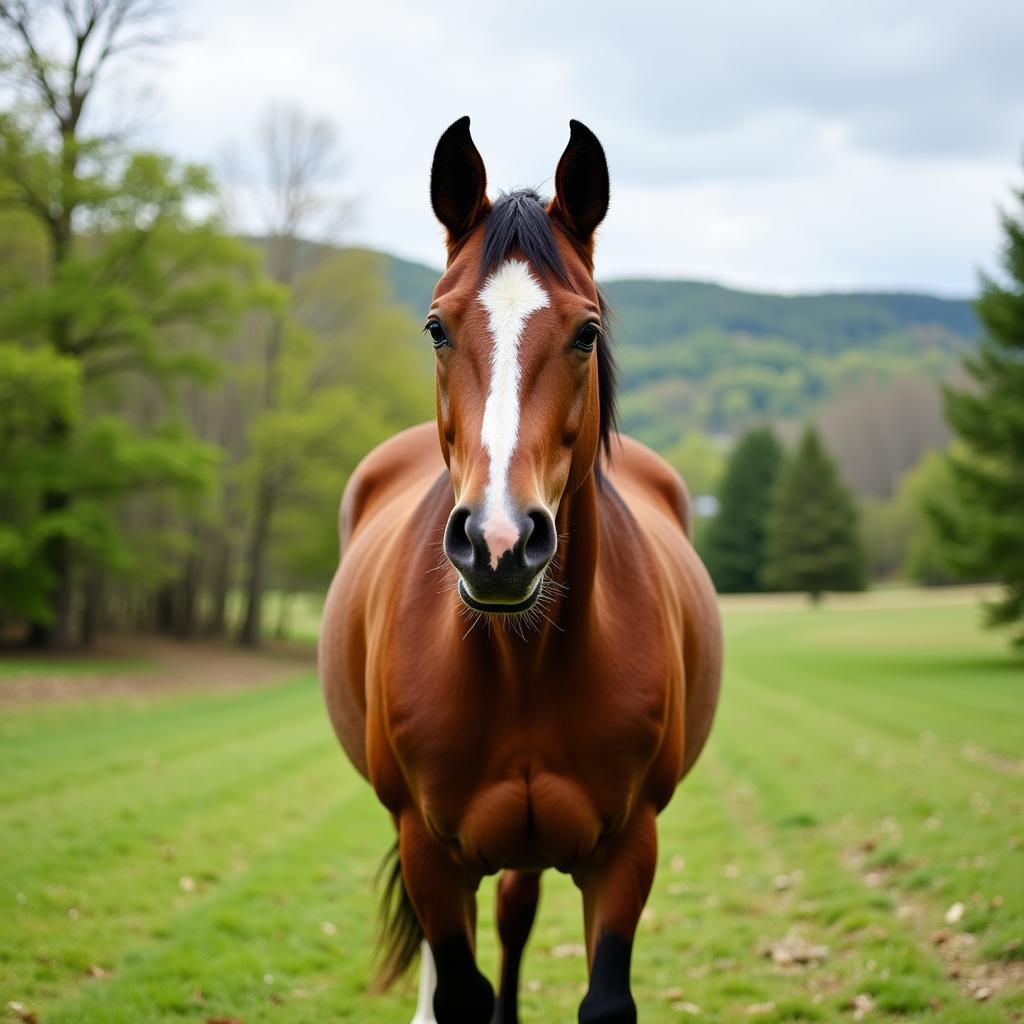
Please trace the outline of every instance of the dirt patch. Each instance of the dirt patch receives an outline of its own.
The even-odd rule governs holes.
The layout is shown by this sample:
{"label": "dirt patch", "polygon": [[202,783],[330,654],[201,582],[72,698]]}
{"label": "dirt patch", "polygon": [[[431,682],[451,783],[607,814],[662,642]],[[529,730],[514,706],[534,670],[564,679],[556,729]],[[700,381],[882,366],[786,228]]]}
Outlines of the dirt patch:
{"label": "dirt patch", "polygon": [[977,957],[978,940],[972,933],[956,929],[964,916],[964,903],[951,904],[944,916],[946,926],[925,935],[926,923],[934,918],[934,911],[899,890],[898,875],[910,865],[903,864],[899,868],[883,866],[868,869],[868,856],[876,850],[875,840],[869,840],[858,848],[846,850],[842,858],[845,867],[859,876],[865,885],[871,888],[886,888],[898,896],[896,918],[911,927],[919,934],[921,948],[930,948],[938,955],[949,979],[956,983],[963,994],[978,1001],[985,1001],[1004,993],[1017,993],[1024,989],[1024,961],[1011,960],[979,961]]}
{"label": "dirt patch", "polygon": [[0,679],[0,707],[26,703],[84,701],[107,697],[148,697],[175,691],[244,689],[274,683],[315,670],[316,654],[312,646],[273,646],[254,652],[225,643],[195,642],[182,643],[159,639],[132,639],[106,641],[97,651],[68,658],[66,669],[58,658],[29,655],[19,656],[15,672]]}
{"label": "dirt patch", "polygon": [[943,962],[948,977],[958,983],[962,991],[978,1001],[985,1001],[1003,992],[1016,992],[1024,988],[1024,961],[998,961],[980,962],[976,960],[976,937],[968,933],[942,929],[932,934],[931,941]]}

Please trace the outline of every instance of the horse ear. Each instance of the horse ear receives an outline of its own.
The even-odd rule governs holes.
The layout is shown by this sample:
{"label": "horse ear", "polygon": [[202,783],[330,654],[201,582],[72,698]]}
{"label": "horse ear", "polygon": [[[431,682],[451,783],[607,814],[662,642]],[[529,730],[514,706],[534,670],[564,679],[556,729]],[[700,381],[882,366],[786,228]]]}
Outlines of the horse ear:
{"label": "horse ear", "polygon": [[570,120],[570,140],[559,161],[555,176],[555,195],[548,208],[549,214],[560,221],[573,235],[586,244],[590,244],[596,229],[607,213],[610,189],[607,162],[600,142],[590,129],[577,120]]}
{"label": "horse ear", "polygon": [[447,230],[449,247],[453,246],[478,224],[490,207],[486,194],[486,173],[483,161],[470,135],[470,117],[464,116],[447,128],[440,138],[434,153],[430,182],[432,207],[437,217]]}

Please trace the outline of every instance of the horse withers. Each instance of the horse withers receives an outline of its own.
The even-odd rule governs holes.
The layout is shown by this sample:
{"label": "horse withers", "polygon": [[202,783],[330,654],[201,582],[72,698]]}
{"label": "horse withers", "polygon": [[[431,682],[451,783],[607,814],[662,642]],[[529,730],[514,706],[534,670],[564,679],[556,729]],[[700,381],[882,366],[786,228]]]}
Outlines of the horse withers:
{"label": "horse withers", "polygon": [[[447,232],[447,267],[436,287],[424,330],[436,353],[436,420],[392,437],[364,458],[346,488],[340,515],[341,562],[326,601],[319,668],[330,718],[343,747],[394,819],[397,841],[384,929],[383,983],[401,976],[423,946],[418,1023],[514,1024],[520,962],[537,907],[541,872],[550,867],[570,874],[581,892],[590,985],[578,1013],[582,1024],[635,1022],[629,975],[633,937],[653,880],[657,856],[656,819],[707,741],[719,691],[722,643],[714,590],[690,540],[690,511],[684,484],[660,456],[614,430],[615,372],[604,305],[593,278],[594,234],[608,209],[610,179],[601,143],[584,125],[572,120],[570,140],[557,166],[553,200],[522,190],[488,200],[483,163],[464,117],[446,129],[435,150],[430,184],[433,209]],[[497,920],[503,950],[498,997],[475,963],[476,892],[483,876],[499,872]]]}

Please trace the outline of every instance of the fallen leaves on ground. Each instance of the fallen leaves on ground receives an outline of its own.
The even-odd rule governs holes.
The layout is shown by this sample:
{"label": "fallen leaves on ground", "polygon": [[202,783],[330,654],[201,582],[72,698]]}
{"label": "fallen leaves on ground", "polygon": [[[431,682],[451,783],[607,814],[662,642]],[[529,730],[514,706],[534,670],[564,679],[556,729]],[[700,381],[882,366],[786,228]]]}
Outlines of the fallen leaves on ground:
{"label": "fallen leaves on ground", "polygon": [[771,959],[777,966],[786,967],[797,965],[814,966],[825,960],[829,954],[829,947],[812,943],[798,935],[788,935],[782,938],[765,943],[760,948],[761,955]]}
{"label": "fallen leaves on ground", "polygon": [[672,1003],[672,1009],[685,1014],[696,1016],[701,1015],[701,1008],[692,1002],[683,1001]]}
{"label": "fallen leaves on ground", "polygon": [[579,943],[567,943],[554,946],[551,950],[551,956],[556,959],[561,959],[583,957],[586,953],[586,949],[584,945]]}
{"label": "fallen leaves on ground", "polygon": [[875,1009],[875,1001],[871,995],[867,993],[859,993],[852,998],[850,1005],[853,1012],[853,1020],[858,1021],[862,1020]]}
{"label": "fallen leaves on ground", "polygon": [[965,907],[963,903],[958,901],[952,904],[946,911],[944,919],[946,923],[951,925],[957,923],[963,918]]}

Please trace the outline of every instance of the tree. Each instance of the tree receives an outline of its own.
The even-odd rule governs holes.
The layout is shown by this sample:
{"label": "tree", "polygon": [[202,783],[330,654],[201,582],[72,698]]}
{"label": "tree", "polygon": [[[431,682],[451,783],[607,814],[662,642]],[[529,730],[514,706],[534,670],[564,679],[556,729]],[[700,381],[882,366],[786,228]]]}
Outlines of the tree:
{"label": "tree", "polygon": [[951,566],[943,539],[929,510],[936,508],[941,509],[944,520],[951,521],[959,517],[958,505],[953,477],[952,458],[960,446],[955,443],[948,452],[932,452],[916,467],[905,476],[897,499],[911,516],[911,528],[904,566],[906,576],[918,583],[927,586],[945,585],[956,582],[957,576]]}
{"label": "tree", "polygon": [[32,617],[34,642],[60,648],[71,644],[77,562],[124,568],[132,554],[117,520],[123,500],[147,491],[185,492],[210,486],[214,453],[191,436],[173,410],[173,387],[180,379],[210,377],[217,367],[204,348],[207,338],[229,331],[242,307],[254,298],[256,261],[239,243],[224,236],[213,220],[195,221],[188,210],[210,199],[213,184],[205,171],[153,154],[131,152],[120,135],[87,131],[89,105],[108,66],[125,52],[158,44],[163,38],[164,6],[151,0],[88,0],[33,4],[0,0],[0,41],[6,46],[3,72],[15,91],[15,106],[0,115],[0,206],[22,213],[21,227],[43,239],[45,256],[37,275],[5,267],[0,341],[33,351],[38,357],[13,368],[7,385],[16,385],[15,372],[38,379],[62,365],[68,393],[49,405],[44,428],[16,424],[12,434],[21,464],[45,465],[45,472],[22,474],[19,497],[3,512],[8,539],[17,534],[21,587],[4,595],[9,609]]}
{"label": "tree", "polygon": [[763,572],[763,582],[767,589],[786,591],[806,591],[816,603],[825,591],[850,591],[863,589],[865,585],[865,562],[858,531],[857,509],[850,494],[840,479],[835,465],[823,448],[816,432],[808,427],[795,453],[783,467],[767,524],[766,560]]}
{"label": "tree", "polygon": [[707,435],[699,432],[687,433],[677,444],[664,453],[666,459],[683,477],[691,496],[712,495],[717,493],[724,472],[725,460],[721,447]]}
{"label": "tree", "polygon": [[709,526],[703,552],[707,566],[718,589],[722,592],[748,592],[760,589],[764,552],[766,522],[771,503],[771,499],[783,458],[782,451],[772,431],[765,427],[747,432],[741,439],[731,455],[719,493],[720,510]]}
{"label": "tree", "polygon": [[[244,549],[244,616],[239,635],[241,644],[256,647],[261,637],[263,596],[267,585],[268,555],[275,522],[289,477],[299,466],[286,464],[289,457],[300,458],[301,452],[294,449],[298,434],[315,422],[329,426],[316,418],[322,410],[306,409],[300,420],[292,421],[292,414],[301,412],[294,405],[310,395],[311,375],[316,374],[316,339],[296,320],[293,309],[287,307],[264,323],[257,416],[250,428],[251,449],[246,468],[251,512]],[[272,279],[282,286],[292,290],[302,270],[303,235],[314,231],[325,204],[323,189],[337,162],[337,134],[327,121],[307,118],[299,109],[271,108],[261,124],[259,190],[266,196],[267,261]]]}
{"label": "tree", "polygon": [[[1005,285],[983,275],[981,295],[975,306],[986,333],[976,354],[963,360],[974,387],[963,390],[946,390],[947,419],[965,447],[951,456],[952,485],[957,507],[952,515],[948,506],[933,503],[929,510],[943,540],[948,561],[962,575],[998,580],[1005,588],[1002,598],[987,605],[988,625],[1016,627],[1015,645],[1024,648],[1024,387],[1024,211],[1017,218],[1005,212],[1002,218],[1005,240],[1001,263],[1006,276]],[[1024,210],[1024,189],[1015,194]]]}
{"label": "tree", "polygon": [[880,499],[890,499],[896,494],[905,473],[918,464],[928,452],[946,449],[950,440],[950,430],[943,418],[940,383],[922,373],[903,373],[887,379],[876,372],[853,379],[824,404],[816,420],[824,443],[837,461],[843,476],[859,495]]}

